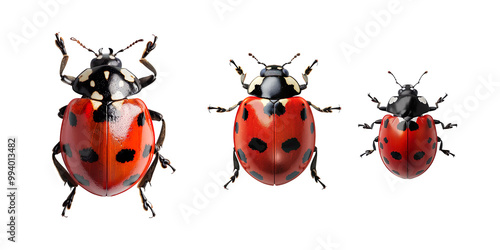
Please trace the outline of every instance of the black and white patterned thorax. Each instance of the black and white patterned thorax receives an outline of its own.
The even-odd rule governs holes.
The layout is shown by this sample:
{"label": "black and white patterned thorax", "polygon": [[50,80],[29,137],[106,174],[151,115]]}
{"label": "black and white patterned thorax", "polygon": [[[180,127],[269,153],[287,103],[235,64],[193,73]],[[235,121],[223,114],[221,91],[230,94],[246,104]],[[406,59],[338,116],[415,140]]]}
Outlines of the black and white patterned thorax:
{"label": "black and white patterned thorax", "polygon": [[398,96],[391,97],[388,103],[387,107],[387,111],[392,114],[396,116],[404,118],[405,120],[409,120],[415,117],[418,117],[431,110],[425,98],[421,96],[418,96],[418,91],[410,85],[404,85],[403,88],[398,91]]}
{"label": "black and white patterned thorax", "polygon": [[301,89],[297,81],[293,77],[289,76],[288,72],[283,66],[279,65],[270,65],[261,70],[260,76],[253,79],[248,88],[248,93],[255,96],[274,100],[279,99],[288,98],[300,94]]}
{"label": "black and white patterned thorax", "polygon": [[129,71],[121,66],[120,60],[112,55],[103,55],[101,54],[92,60],[91,67],[83,71],[72,83],[73,89],[77,93],[82,94],[84,98],[89,98],[98,101],[106,102],[120,100],[137,93],[140,91],[141,87],[139,79]]}

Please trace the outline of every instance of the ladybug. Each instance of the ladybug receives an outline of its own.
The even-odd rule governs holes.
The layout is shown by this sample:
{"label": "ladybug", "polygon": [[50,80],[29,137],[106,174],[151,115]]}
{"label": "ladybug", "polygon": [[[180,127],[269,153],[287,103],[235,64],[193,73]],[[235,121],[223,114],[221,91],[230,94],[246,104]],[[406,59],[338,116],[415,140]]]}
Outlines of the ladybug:
{"label": "ladybug", "polygon": [[[65,216],[66,209],[70,209],[75,195],[76,188],[80,186],[91,193],[100,196],[114,196],[126,191],[137,183],[142,201],[143,207],[146,211],[151,210],[153,218],[155,214],[152,205],[146,198],[143,192],[147,183],[151,181],[158,160],[164,169],[170,165],[170,161],[162,156],[159,152],[165,137],[165,122],[161,113],[148,109],[141,99],[126,99],[131,95],[135,94],[155,81],[156,77],[156,70],[145,58],[156,46],[157,37],[148,42],[140,60],[139,61],[154,74],[145,77],[139,78],[123,67],[121,61],[115,55],[144,40],[139,39],[127,47],[116,52],[109,48],[109,53],[103,53],[101,48],[96,54],[93,50],[86,48],[78,39],[70,38],[95,55],[90,64],[90,68],[86,69],[76,77],[62,74],[69,58],[66,52],[64,41],[57,32],[55,42],[63,55],[60,68],[60,77],[63,82],[72,86],[74,91],[83,96],[72,100],[68,105],[60,109],[58,115],[62,120],[60,140],[53,149],[52,160],[62,180],[69,185],[71,192],[63,204],[62,216]],[[162,125],[160,134],[156,143],[154,129],[152,121],[161,121]],[[67,170],[59,162],[55,156],[60,152]]]}
{"label": "ladybug", "polygon": [[361,156],[370,154],[376,150],[375,144],[378,144],[380,155],[386,168],[399,178],[411,179],[421,175],[430,167],[435,157],[437,150],[437,145],[440,141],[439,150],[445,154],[456,156],[448,150],[443,149],[443,143],[440,137],[437,136],[435,124],[440,124],[443,129],[450,129],[458,125],[449,123],[446,125],[438,120],[434,120],[431,116],[425,113],[438,109],[438,104],[444,101],[448,94],[439,98],[434,107],[430,107],[426,99],[422,96],[418,96],[418,92],[415,88],[427,71],[423,73],[416,84],[412,86],[408,84],[403,86],[399,83],[394,75],[389,71],[388,73],[392,75],[396,82],[401,88],[398,92],[398,96],[391,97],[386,107],[380,106],[380,102],[369,94],[371,101],[376,103],[379,110],[386,111],[391,114],[386,115],[381,119],[377,120],[370,125],[366,124],[358,124],[365,129],[372,129],[375,124],[381,124],[379,134],[373,141],[373,149],[365,151]]}
{"label": "ladybug", "polygon": [[241,83],[250,96],[227,109],[225,108],[208,106],[208,111],[214,109],[219,113],[232,111],[239,106],[234,124],[233,175],[224,186],[226,189],[228,184],[235,181],[239,174],[239,163],[255,179],[265,184],[272,185],[282,185],[294,179],[304,171],[312,159],[310,167],[312,177],[325,188],[316,172],[317,150],[315,143],[315,127],[313,115],[310,106],[321,112],[330,113],[334,110],[340,110],[340,107],[329,107],[321,109],[310,102],[298,96],[308,85],[308,76],[317,60],[307,67],[303,76],[305,84],[301,85],[292,77],[284,66],[290,63],[301,54],[296,54],[290,61],[282,65],[265,65],[250,53],[248,54],[264,67],[260,72],[260,76],[256,77],[248,84],[244,83],[246,76],[242,68],[231,59],[229,63],[234,65],[240,77]]}

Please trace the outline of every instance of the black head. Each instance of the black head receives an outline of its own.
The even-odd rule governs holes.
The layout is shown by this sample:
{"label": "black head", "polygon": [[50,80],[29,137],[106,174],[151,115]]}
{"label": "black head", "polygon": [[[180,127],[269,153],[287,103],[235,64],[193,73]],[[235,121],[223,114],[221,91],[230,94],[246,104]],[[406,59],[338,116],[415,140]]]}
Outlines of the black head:
{"label": "black head", "polygon": [[100,53],[96,53],[92,50],[87,48],[76,39],[71,37],[71,40],[75,41],[81,45],[84,48],[93,53],[96,57],[91,60],[90,68],[88,68],[78,75],[72,83],[73,89],[77,93],[82,94],[84,98],[88,98],[99,101],[114,101],[124,99],[131,95],[138,93],[142,89],[138,78],[122,66],[121,60],[116,57],[117,54],[127,49],[136,43],[142,41],[142,39],[136,41],[125,48],[113,54],[113,50],[109,47],[109,53],[103,53],[102,48],[97,51]]}
{"label": "black head", "polygon": [[420,79],[428,72],[426,71],[424,72],[417,83],[413,85],[408,84],[404,85],[399,84],[395,76],[389,71],[388,73],[392,75],[397,83],[401,88],[398,92],[398,96],[391,97],[387,105],[387,111],[397,116],[402,117],[406,119],[411,119],[411,118],[420,116],[430,110],[429,106],[426,99],[422,96],[418,96],[418,91],[414,87],[420,83]]}
{"label": "black head", "polygon": [[296,54],[290,61],[282,65],[267,65],[259,61],[250,53],[249,56],[253,57],[258,63],[266,66],[260,71],[260,76],[255,78],[248,86],[248,94],[263,98],[272,99],[277,99],[288,98],[300,94],[301,88],[297,81],[293,77],[289,76],[289,72],[284,67],[285,65],[290,64],[293,59],[294,59],[301,54]]}

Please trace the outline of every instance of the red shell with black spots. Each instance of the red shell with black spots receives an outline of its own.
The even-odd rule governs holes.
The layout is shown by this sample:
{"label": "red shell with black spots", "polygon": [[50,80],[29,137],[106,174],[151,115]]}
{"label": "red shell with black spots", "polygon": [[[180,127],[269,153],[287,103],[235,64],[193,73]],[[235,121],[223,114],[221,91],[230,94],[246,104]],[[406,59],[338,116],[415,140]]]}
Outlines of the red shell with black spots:
{"label": "red shell with black spots", "polygon": [[73,99],[66,108],[62,124],[60,143],[62,157],[72,178],[82,187],[93,194],[101,196],[111,196],[119,194],[127,190],[140,180],[146,172],[152,160],[155,146],[153,125],[147,106],[139,99],[128,99],[112,102],[108,104],[88,99]]}
{"label": "red shell with black spots", "polygon": [[437,135],[434,120],[430,115],[426,115],[414,118],[407,122],[404,119],[390,115],[386,115],[382,120],[379,133],[378,145],[381,158],[387,169],[400,178],[411,179],[421,175],[431,166],[437,151]]}
{"label": "red shell with black spots", "polygon": [[294,97],[278,100],[274,103],[267,99],[251,96],[242,101],[237,112],[234,129],[234,146],[240,163],[247,172],[258,181],[270,185],[282,185],[292,180],[302,173],[309,163],[315,148],[315,128],[313,116],[308,103],[302,97]]}

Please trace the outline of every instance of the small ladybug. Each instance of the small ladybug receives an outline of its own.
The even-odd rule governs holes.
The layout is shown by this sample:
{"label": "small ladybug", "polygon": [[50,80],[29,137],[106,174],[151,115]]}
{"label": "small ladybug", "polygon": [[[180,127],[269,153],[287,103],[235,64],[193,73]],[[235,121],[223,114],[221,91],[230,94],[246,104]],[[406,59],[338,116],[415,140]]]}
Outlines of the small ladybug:
{"label": "small ladybug", "polygon": [[[126,191],[139,181],[138,186],[144,209],[151,210],[153,218],[155,214],[152,205],[144,195],[143,190],[151,179],[158,160],[165,169],[171,162],[158,153],[165,139],[165,121],[160,113],[148,109],[141,99],[127,99],[127,97],[137,93],[143,88],[154,82],[156,78],[156,70],[145,58],[155,48],[157,39],[155,35],[153,42],[149,41],[139,61],[154,74],[142,78],[138,78],[122,66],[121,61],[115,55],[144,40],[139,39],[127,47],[116,52],[109,48],[109,54],[102,53],[102,48],[96,53],[92,50],[87,48],[75,38],[70,38],[95,55],[90,64],[91,66],[75,77],[62,74],[69,58],[63,40],[57,32],[55,42],[63,55],[60,68],[60,74],[62,82],[72,85],[74,91],[83,96],[74,100],[59,110],[58,116],[63,119],[60,140],[53,149],[52,160],[62,179],[72,190],[63,204],[62,216],[65,216],[66,209],[70,209],[74,198],[76,187],[80,186],[91,193],[101,196],[114,196]],[[153,121],[161,121],[162,125],[160,134],[155,144]],[[55,156],[60,152],[68,171],[58,162]]]}
{"label": "small ladybug", "polygon": [[313,178],[325,188],[316,172],[317,152],[315,145],[315,127],[313,115],[310,106],[321,112],[330,113],[334,110],[340,110],[340,107],[334,107],[320,108],[298,96],[308,85],[308,76],[317,60],[307,67],[303,76],[306,85],[300,85],[283,66],[291,63],[300,54],[296,54],[290,61],[282,65],[267,65],[257,60],[253,55],[249,53],[257,62],[265,67],[255,79],[249,84],[244,83],[246,76],[241,68],[232,59],[229,63],[235,66],[243,87],[251,95],[228,109],[208,106],[208,111],[214,109],[219,113],[232,111],[239,106],[236,116],[234,127],[234,141],[233,156],[234,174],[224,186],[226,189],[228,184],[235,181],[239,174],[239,165],[238,160],[246,171],[257,180],[268,185],[282,185],[294,179],[303,172],[312,158],[310,169]]}
{"label": "small ladybug", "polygon": [[438,104],[443,102],[447,95],[439,98],[434,107],[430,107],[426,99],[422,96],[418,96],[418,92],[415,88],[427,71],[422,74],[418,82],[413,86],[408,84],[403,86],[399,83],[393,74],[389,71],[388,73],[392,75],[397,83],[401,88],[398,92],[398,96],[391,97],[386,107],[380,106],[380,102],[375,98],[368,94],[372,101],[378,104],[376,108],[391,113],[378,120],[377,120],[370,125],[366,124],[358,124],[365,129],[372,129],[375,124],[383,124],[380,128],[379,135],[373,140],[373,149],[365,151],[361,156],[370,154],[376,150],[375,143],[378,143],[380,155],[387,169],[400,178],[411,179],[421,175],[429,168],[433,161],[437,151],[437,143],[441,142],[439,149],[443,154],[456,156],[448,150],[443,149],[443,141],[437,136],[435,124],[441,124],[443,129],[449,129],[458,125],[450,123],[446,125],[438,120],[434,120],[430,115],[423,115],[428,112],[438,109]]}

